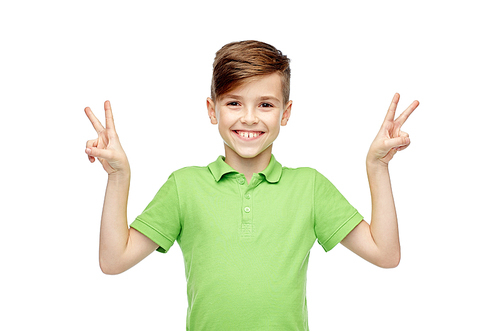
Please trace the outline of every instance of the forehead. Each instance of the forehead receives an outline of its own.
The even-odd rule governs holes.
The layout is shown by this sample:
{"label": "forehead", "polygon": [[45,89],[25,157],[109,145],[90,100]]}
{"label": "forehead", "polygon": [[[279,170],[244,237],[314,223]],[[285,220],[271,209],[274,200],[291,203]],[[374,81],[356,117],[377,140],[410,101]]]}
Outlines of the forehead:
{"label": "forehead", "polygon": [[220,96],[221,100],[225,98],[237,96],[241,97],[252,98],[260,98],[264,96],[272,97],[281,101],[283,97],[282,88],[282,84],[281,75],[277,73],[267,75],[251,77],[241,81],[238,85],[231,89],[227,92]]}

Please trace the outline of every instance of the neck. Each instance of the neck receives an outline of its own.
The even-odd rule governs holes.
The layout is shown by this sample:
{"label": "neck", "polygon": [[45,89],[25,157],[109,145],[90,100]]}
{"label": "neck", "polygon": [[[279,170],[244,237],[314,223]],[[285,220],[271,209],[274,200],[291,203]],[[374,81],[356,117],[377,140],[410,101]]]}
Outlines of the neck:
{"label": "neck", "polygon": [[252,158],[244,158],[240,156],[225,144],[225,162],[238,172],[244,174],[249,184],[254,173],[258,173],[264,170],[269,164],[271,158],[272,152],[272,144],[265,150],[256,156]]}

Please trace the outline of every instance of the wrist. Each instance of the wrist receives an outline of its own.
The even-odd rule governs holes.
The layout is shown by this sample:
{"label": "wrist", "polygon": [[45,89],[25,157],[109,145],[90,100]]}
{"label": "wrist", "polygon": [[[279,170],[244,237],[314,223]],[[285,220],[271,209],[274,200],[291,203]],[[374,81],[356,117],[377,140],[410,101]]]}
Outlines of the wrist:
{"label": "wrist", "polygon": [[130,180],[131,174],[130,169],[125,169],[127,170],[121,170],[108,174],[108,181],[115,181],[120,182]]}
{"label": "wrist", "polygon": [[367,159],[366,162],[366,167],[368,172],[387,172],[388,170],[388,163],[386,163],[378,159],[373,160]]}

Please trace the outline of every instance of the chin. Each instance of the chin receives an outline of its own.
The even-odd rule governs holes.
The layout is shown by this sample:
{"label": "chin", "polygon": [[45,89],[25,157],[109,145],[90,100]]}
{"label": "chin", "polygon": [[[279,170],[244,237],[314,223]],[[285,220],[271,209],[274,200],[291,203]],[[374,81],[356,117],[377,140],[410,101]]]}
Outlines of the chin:
{"label": "chin", "polygon": [[272,143],[266,147],[261,145],[262,146],[242,146],[239,144],[229,144],[224,140],[225,145],[226,149],[226,153],[230,152],[232,154],[236,154],[239,158],[248,159],[252,159],[257,157],[266,152],[271,150],[272,146]]}
{"label": "chin", "polygon": [[270,150],[271,146],[267,146],[269,147],[257,150],[253,149],[254,150],[232,150],[240,157],[246,159],[250,159],[258,157],[263,154],[267,154],[266,152]]}
{"label": "chin", "polygon": [[262,154],[265,150],[246,150],[236,149],[231,146],[226,144],[227,149],[232,153],[234,153],[237,157],[245,159],[251,159],[257,157]]}
{"label": "chin", "polygon": [[262,153],[262,151],[255,153],[245,153],[237,152],[235,151],[237,155],[241,157],[242,158],[249,159],[254,158],[258,156]]}

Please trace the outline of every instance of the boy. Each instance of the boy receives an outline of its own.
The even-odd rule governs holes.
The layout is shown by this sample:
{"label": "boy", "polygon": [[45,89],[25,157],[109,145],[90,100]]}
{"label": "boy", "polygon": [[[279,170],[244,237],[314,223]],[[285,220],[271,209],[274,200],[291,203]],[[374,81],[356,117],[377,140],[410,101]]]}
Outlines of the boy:
{"label": "boy", "polygon": [[272,154],[272,144],[278,135],[280,127],[286,125],[290,117],[292,102],[289,98],[290,74],[289,59],[271,45],[255,41],[228,43],[218,51],[214,62],[211,97],[207,99],[208,115],[212,124],[217,125],[224,141],[225,155],[205,167],[186,167],[173,173],[141,215],[128,227],[126,209],[130,178],[130,167],[115,130],[110,103],[105,101],[106,127],[102,126],[88,107],[84,110],[98,133],[98,138],[87,142],[86,152],[92,163],[97,157],[109,175],[102,216],[100,240],[100,267],[105,274],[118,274],[133,266],[155,250],[166,253],[176,239],[184,255],[188,299],[187,330],[308,330],[306,291],[306,275],[310,249],[316,239],[327,252],[340,242],[359,256],[381,267],[395,267],[399,264],[400,252],[397,222],[387,165],[397,151],[405,149],[410,143],[408,134],[399,129],[418,104],[416,100],[394,121],[399,95],[395,94],[379,133],[370,147],[366,162],[372,198],[372,221],[369,225],[327,179],[312,168],[292,169],[280,166]]}

